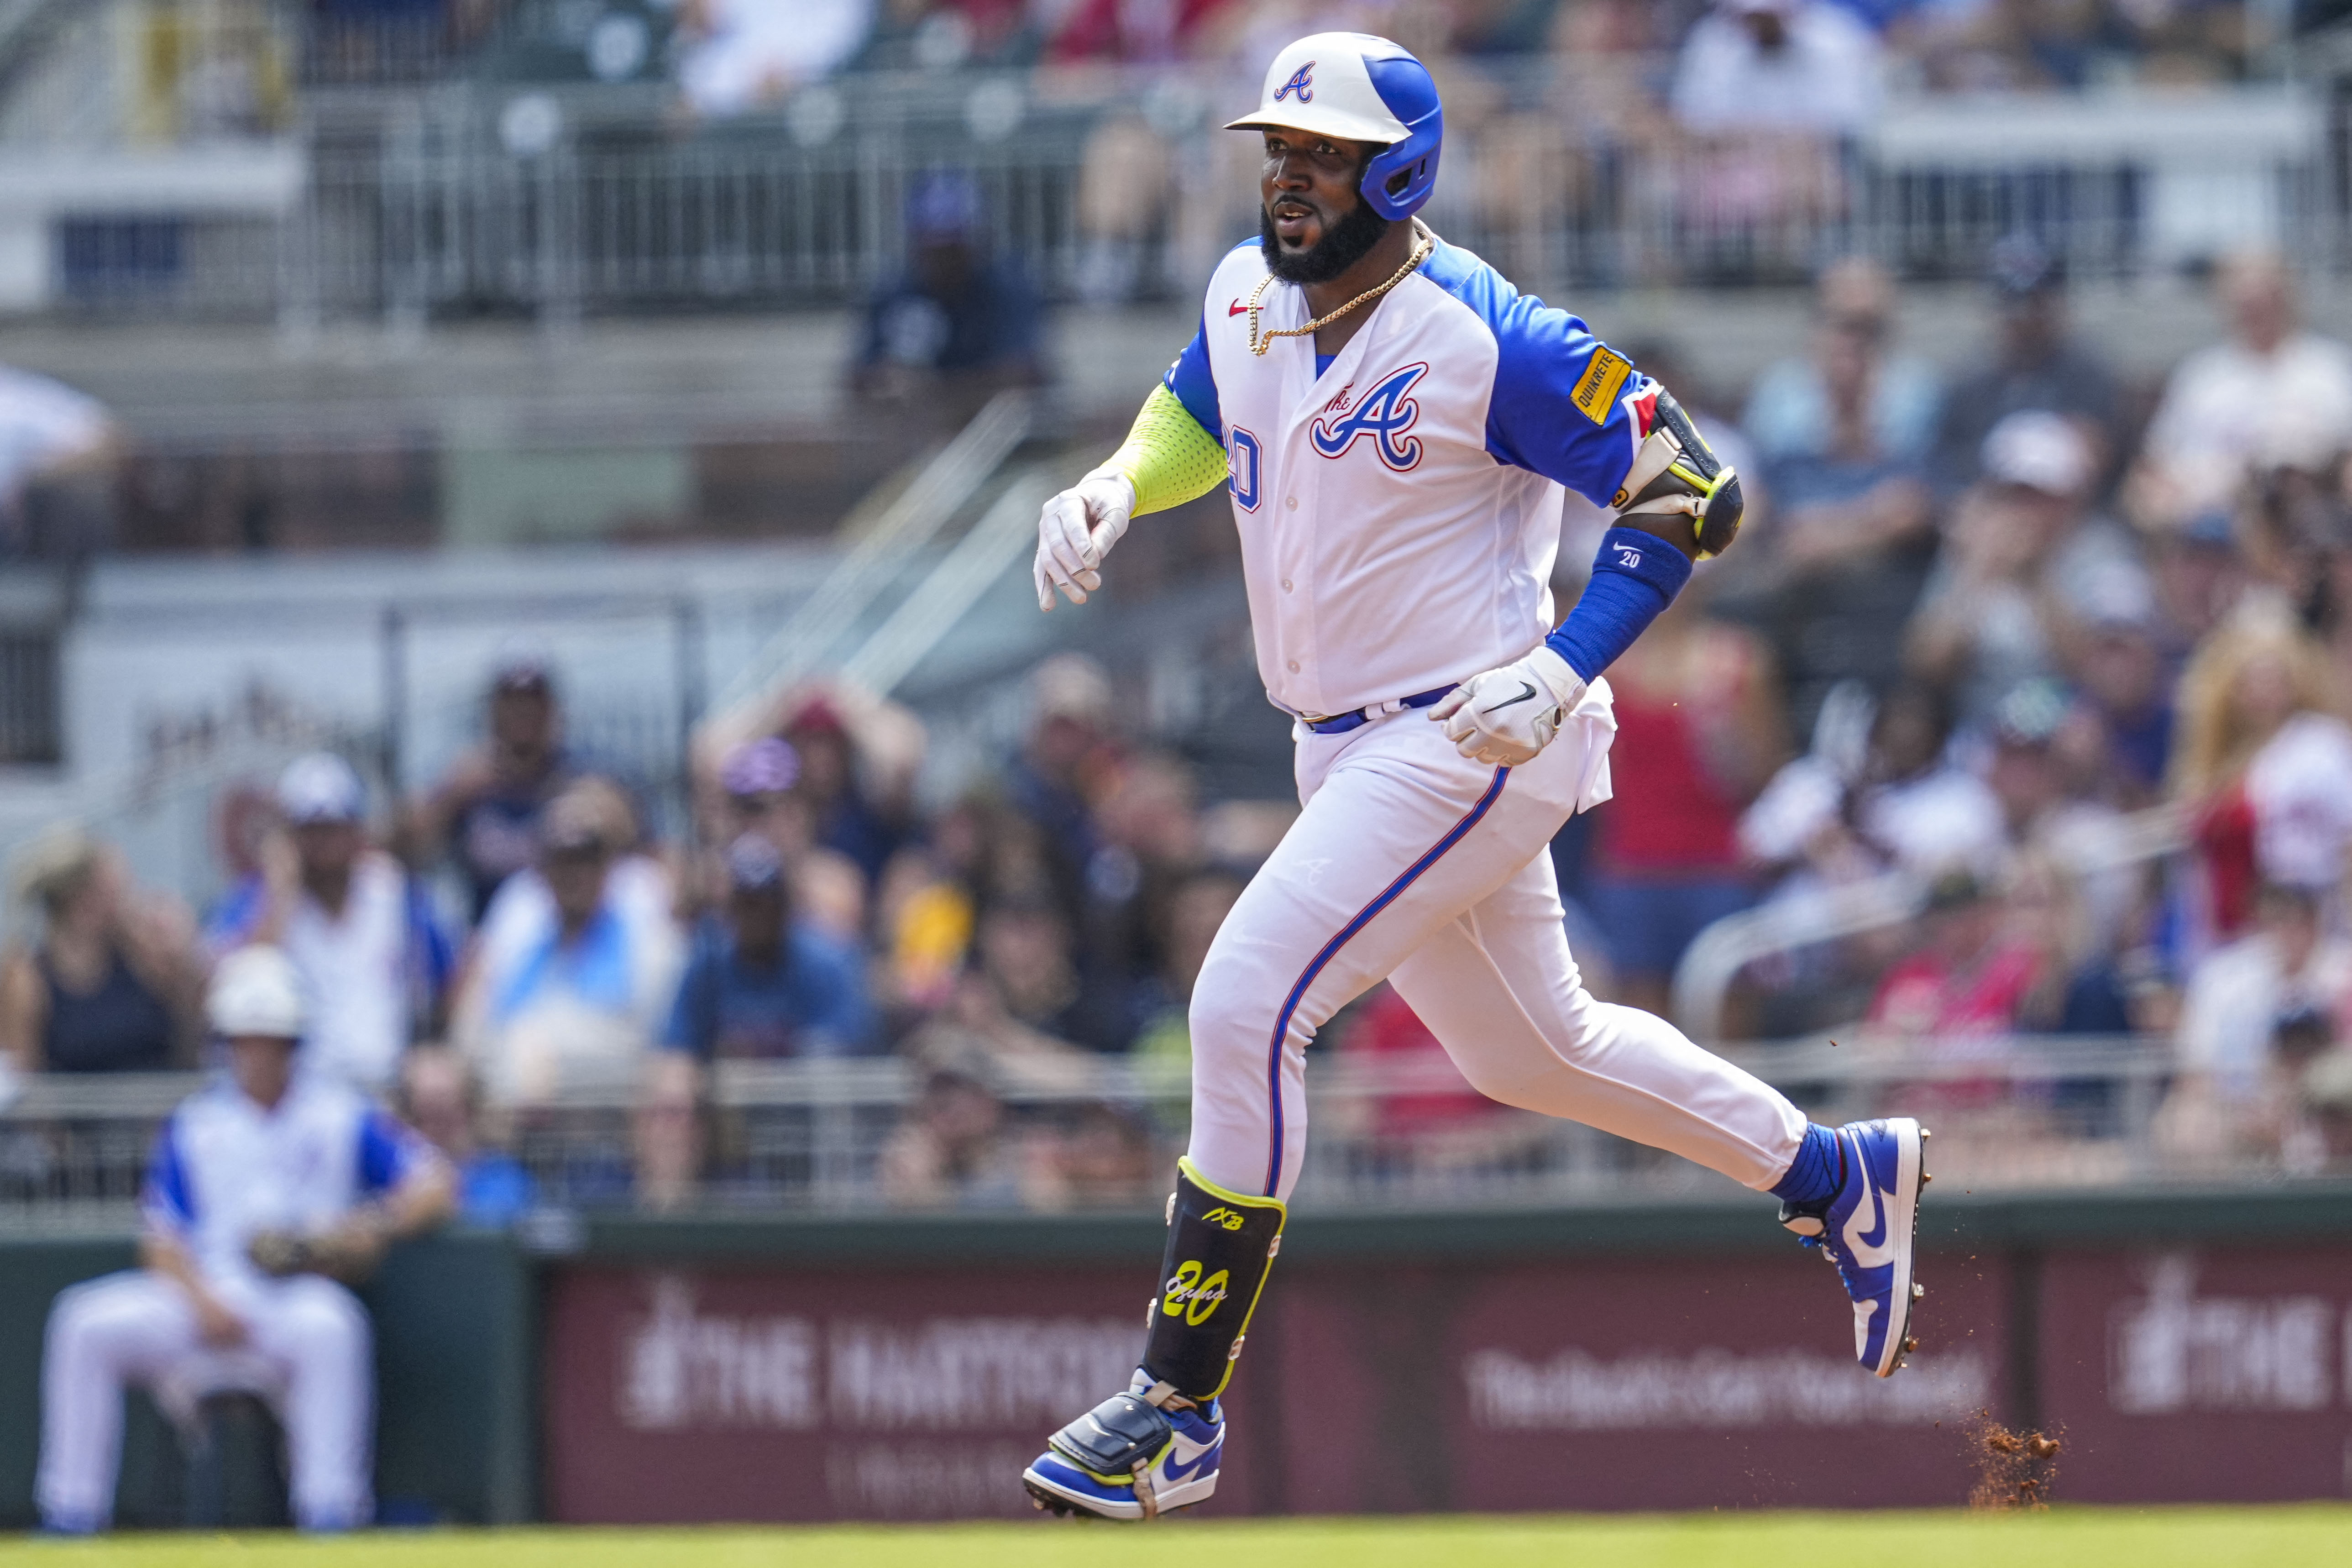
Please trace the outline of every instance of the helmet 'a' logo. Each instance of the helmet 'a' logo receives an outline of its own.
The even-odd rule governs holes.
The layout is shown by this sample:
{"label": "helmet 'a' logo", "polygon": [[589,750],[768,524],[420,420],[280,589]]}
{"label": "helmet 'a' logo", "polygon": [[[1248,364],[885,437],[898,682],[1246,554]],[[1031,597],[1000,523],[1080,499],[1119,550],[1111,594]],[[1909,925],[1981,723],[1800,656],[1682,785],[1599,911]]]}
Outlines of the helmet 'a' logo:
{"label": "helmet 'a' logo", "polygon": [[1314,95],[1311,73],[1317,62],[1310,60],[1302,65],[1273,95],[1273,100],[1278,102],[1295,93],[1297,103],[1304,104],[1312,102]]}
{"label": "helmet 'a' logo", "polygon": [[1417,363],[1391,373],[1370,388],[1345,416],[1332,419],[1318,417],[1310,426],[1310,439],[1318,453],[1328,458],[1341,458],[1360,437],[1371,436],[1381,462],[1393,470],[1403,471],[1416,467],[1424,450],[1422,439],[1406,434],[1418,419],[1419,403],[1406,395],[1427,370],[1427,364]]}

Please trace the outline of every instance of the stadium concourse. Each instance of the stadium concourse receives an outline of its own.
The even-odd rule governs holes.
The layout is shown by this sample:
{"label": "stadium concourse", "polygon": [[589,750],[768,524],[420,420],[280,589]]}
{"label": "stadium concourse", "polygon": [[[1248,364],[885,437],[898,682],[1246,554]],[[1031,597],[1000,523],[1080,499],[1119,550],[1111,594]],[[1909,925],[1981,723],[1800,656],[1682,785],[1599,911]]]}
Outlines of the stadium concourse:
{"label": "stadium concourse", "polygon": [[[1189,1124],[1190,996],[1218,923],[1297,814],[1287,719],[1264,700],[1224,492],[1136,521],[1096,603],[1036,616],[1027,571],[1040,501],[1102,459],[1198,319],[1203,279],[1254,221],[1248,138],[1223,134],[1280,44],[1326,22],[1388,31],[1433,63],[1450,135],[1426,218],[1666,381],[1747,484],[1747,530],[1614,667],[1613,794],[1551,844],[1574,953],[1596,994],[1664,1014],[1824,1121],[1911,1114],[1936,1130],[1918,1357],[1884,1386],[1853,1371],[1843,1302],[1753,1197],[1680,1160],[1481,1099],[1384,984],[1320,1030],[1307,1075],[1313,1125],[1278,1294],[1254,1327],[1217,1511],[1232,1515],[1959,1506],[1979,1482],[1970,1421],[2059,1431],[2061,1502],[2269,1504],[2342,1497],[2352,1413],[2352,362],[2340,8],[2177,0],[2058,5],[1836,0],[1138,5],[932,0],[20,2],[0,6],[0,833],[11,879],[0,975],[0,1526],[34,1524],[45,1322],[62,1290],[127,1268],[173,1179],[157,1131],[226,1060],[205,999],[233,953],[282,948],[307,994],[302,1068],[395,1111],[454,1181],[455,1225],[350,1270],[376,1336],[373,1515],[383,1524],[937,1523],[1026,1512],[1016,1477],[1044,1435],[1134,1369],[1134,1305]],[[1933,1564],[1990,1539],[1937,1515],[1715,1527],[1641,1521],[1229,1529],[1234,1558],[1586,1552],[1599,1561],[1713,1563],[1846,1535]],[[286,1523],[283,1386],[250,1368],[131,1400],[113,1518],[125,1527]],[[2339,1512],[2104,1513],[2028,1521],[2000,1551],[2147,1563],[2340,1556]],[[656,1551],[696,1562],[1079,1550],[977,1534],[448,1537],[448,1555]],[[1606,517],[1571,496],[1552,591],[1572,604]],[[87,1548],[94,1562],[215,1549],[144,1542]]]}

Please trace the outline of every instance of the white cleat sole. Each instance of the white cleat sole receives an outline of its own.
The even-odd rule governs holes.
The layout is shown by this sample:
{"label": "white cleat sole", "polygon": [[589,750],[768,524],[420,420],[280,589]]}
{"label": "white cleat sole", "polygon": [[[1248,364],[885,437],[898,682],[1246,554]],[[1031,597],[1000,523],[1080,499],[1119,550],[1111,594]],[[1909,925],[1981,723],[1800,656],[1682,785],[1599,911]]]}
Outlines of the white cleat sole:
{"label": "white cleat sole", "polygon": [[[1024,1468],[1022,1479],[1034,1509],[1062,1516],[1087,1516],[1121,1522],[1139,1522],[1147,1516],[1139,1502],[1116,1503],[1066,1489],[1032,1468]],[[1206,1500],[1215,1491],[1216,1477],[1213,1475],[1160,1488],[1155,1495],[1156,1514],[1163,1514]]]}
{"label": "white cleat sole", "polygon": [[1924,1140],[1927,1135],[1912,1118],[1893,1118],[1886,1123],[1898,1140],[1896,1183],[1885,1200],[1894,1260],[1890,1302],[1891,1321],[1874,1373],[1884,1379],[1901,1369],[1908,1353],[1917,1346],[1910,1331],[1915,1303],[1924,1292],[1913,1279],[1918,1197],[1927,1179],[1924,1170]]}

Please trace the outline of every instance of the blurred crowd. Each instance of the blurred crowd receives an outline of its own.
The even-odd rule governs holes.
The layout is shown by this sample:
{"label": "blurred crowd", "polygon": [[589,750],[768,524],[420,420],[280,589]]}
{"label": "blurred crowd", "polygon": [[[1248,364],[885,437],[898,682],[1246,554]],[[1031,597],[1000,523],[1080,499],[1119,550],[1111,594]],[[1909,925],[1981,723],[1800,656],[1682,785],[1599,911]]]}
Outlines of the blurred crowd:
{"label": "blurred crowd", "polygon": [[[870,71],[1025,68],[1038,101],[1097,105],[1078,158],[1076,292],[1093,302],[1118,302],[1153,290],[1152,257],[1164,254],[1168,278],[1204,275],[1249,213],[1232,199],[1250,185],[1251,139],[1201,134],[1254,102],[1264,64],[1301,34],[1345,28],[1391,37],[1430,63],[1445,101],[1448,168],[1430,216],[1443,233],[1470,235],[1506,270],[1545,270],[1560,230],[1672,233],[1673,243],[1643,247],[1638,266],[1598,245],[1579,259],[1588,277],[1627,266],[1643,279],[1783,276],[1810,258],[1804,235],[1856,216],[1849,153],[1887,106],[1945,92],[2053,92],[2144,86],[2169,90],[2231,83],[2268,68],[2285,41],[2263,34],[2262,8],[2211,0],[1307,0],[1136,5],[1106,0],[697,0],[677,11],[667,56],[687,112],[709,123],[782,106],[799,137],[841,123],[836,94],[823,84]],[[1020,119],[974,98],[966,115],[984,141]]]}
{"label": "blurred crowd", "polygon": [[934,107],[961,103],[972,142],[999,142],[1038,110],[1087,105],[1098,111],[1083,135],[1075,216],[1085,250],[1076,282],[1088,299],[1118,300],[1155,287],[1147,258],[1164,245],[1178,255],[1169,276],[1202,274],[1231,238],[1233,176],[1248,163],[1244,141],[1202,134],[1253,102],[1265,62],[1296,37],[1335,28],[1389,36],[1430,63],[1445,101],[1449,180],[1431,215],[1443,232],[1485,234],[1490,258],[1509,266],[1506,237],[1534,249],[1570,216],[1583,227],[1673,227],[1683,238],[1639,270],[1784,272],[1780,243],[1755,231],[1841,222],[1853,216],[1844,154],[1885,108],[1939,93],[2079,91],[2139,86],[2171,91],[2280,74],[2289,22],[2320,13],[2220,0],[596,0],[585,5],[532,9],[486,0],[316,0],[312,48],[364,73],[372,47],[395,64],[418,26],[444,28],[467,75],[659,87],[682,130],[780,113],[795,142],[822,145],[866,109],[856,98],[880,80],[971,71],[964,85],[915,90]]}
{"label": "blurred crowd", "polygon": [[[1738,412],[1713,413],[1761,502],[1739,547],[1611,673],[1618,695],[1617,800],[1593,817],[1578,877],[1629,998],[1663,1007],[1676,963],[1706,922],[1747,907],[1794,934],[1849,890],[1902,878],[1923,912],[1834,941],[1783,943],[1743,972],[1719,1020],[1731,1038],[1846,1030],[1848,1045],[1900,1042],[1937,1071],[1906,1094],[1922,1104],[1985,1102],[2019,1037],[2176,1038],[2179,1057],[2152,1131],[2168,1159],[2192,1163],[2259,1155],[2308,1170],[2352,1153],[2341,890],[2352,832],[2343,601],[2352,553],[2352,350],[2299,326],[2294,279],[2273,255],[2234,256],[2213,277],[2228,336],[2185,357],[2159,384],[2129,385],[2070,326],[2059,259],[2022,232],[1990,256],[1983,357],[1948,375],[1904,352],[1899,292],[1874,264],[1846,259],[1821,273],[1811,353],[1766,369]],[[2043,1085],[2042,1121],[2095,1133],[2113,1103]]]}
{"label": "blurred crowd", "polygon": [[[1948,89],[2068,87],[2133,79],[2176,83],[2229,79],[2247,68],[2249,8],[2236,0],[1187,0],[1147,6],[1111,0],[686,0],[675,8],[679,79],[691,99],[715,112],[733,110],[839,72],[882,68],[1191,62],[1261,63],[1292,37],[1321,30],[1357,30],[1387,36],[1427,54],[1679,56],[1676,108],[1689,92],[1705,113],[1832,120],[1864,109],[1851,84],[1856,67],[1894,71],[1903,86]],[[1837,101],[1824,104],[1791,92],[1762,104],[1709,92],[1757,71],[1833,75],[1841,83]]]}
{"label": "blurred crowd", "polygon": [[[1596,990],[1661,1011],[1697,934],[1743,910],[1781,933],[1694,1026],[1717,1037],[1773,1040],[1831,1031],[1927,1065],[1909,1099],[2013,1115],[2070,1139],[2120,1131],[2121,1091],[2053,1080],[2011,1093],[2017,1041],[2178,1041],[2150,1135],[2175,1162],[2267,1160],[2312,1170],[2352,1153],[2352,952],[2340,895],[2351,838],[2352,351],[2299,325],[2294,278],[2271,255],[2235,256],[2211,279],[2228,330],[2152,385],[2126,381],[2071,326],[2060,258],[2021,232],[1989,258],[1982,358],[1945,371],[1906,351],[1901,291],[1874,263],[1846,258],[1821,271],[1810,345],[1732,397],[1669,343],[1625,345],[1683,396],[1751,482],[1748,530],[1616,667],[1615,801],[1570,824],[1555,847],[1580,956]],[[43,841],[17,869],[40,931],[0,969],[0,1046],[24,1073],[157,1068],[195,1061],[194,1002],[210,964],[244,944],[282,946],[316,997],[308,1060],[405,1105],[459,1165],[478,1208],[528,1205],[533,1176],[516,1158],[545,1109],[594,1098],[628,1111],[613,1190],[670,1204],[750,1156],[712,1092],[741,1063],[874,1057],[911,1063],[912,1101],[881,1138],[869,1177],[893,1202],[1060,1205],[1131,1201],[1181,1127],[1181,1103],[1091,1099],[1102,1059],[1167,1065],[1181,1083],[1189,990],[1220,919],[1287,819],[1278,804],[1201,801],[1187,764],[1138,731],[1102,668],[1064,654],[1031,672],[1024,733],[980,787],[927,810],[917,795],[927,737],[913,713],[846,687],[811,685],[710,727],[695,754],[689,829],[657,839],[634,792],[567,743],[557,671],[520,652],[490,681],[478,747],[415,799],[373,798],[348,761],[318,753],[221,810],[226,892],[198,920],[139,892],[108,849],[71,832]],[[1470,1157],[1503,1157],[1528,1131],[1435,1067],[1369,1110],[1368,1134]],[[1326,1032],[1337,1055],[1439,1063],[1429,1034],[1382,989]],[[1919,912],[1814,941],[1821,910],[1891,885]]]}
{"label": "blurred crowd", "polygon": [[911,1064],[912,1102],[881,1142],[870,1176],[898,1204],[1131,1205],[1157,1174],[1155,1107],[1088,1096],[1091,1061],[1105,1055],[1183,1066],[1189,988],[1220,919],[1287,816],[1250,804],[1203,813],[1186,768],[1123,731],[1104,671],[1077,655],[1051,658],[1032,672],[1026,739],[997,775],[941,811],[919,813],[913,795],[925,734],[910,712],[846,688],[803,687],[698,754],[688,831],[658,841],[633,789],[567,745],[555,671],[521,651],[499,666],[484,699],[484,740],[430,790],[405,801],[374,796],[352,762],[328,751],[298,757],[269,787],[230,790],[217,811],[226,891],[198,916],[137,885],[117,853],[74,828],[58,829],[20,856],[16,879],[37,932],[0,966],[0,1049],[17,1074],[160,1072],[209,1061],[200,1007],[206,973],[230,952],[264,945],[289,955],[310,1000],[303,1068],[395,1101],[453,1162],[475,1218],[509,1217],[535,1203],[531,1133],[584,1105],[624,1110],[629,1145],[600,1172],[561,1153],[565,1193],[678,1202],[742,1140],[710,1107],[713,1078],[738,1063],[894,1057]]}

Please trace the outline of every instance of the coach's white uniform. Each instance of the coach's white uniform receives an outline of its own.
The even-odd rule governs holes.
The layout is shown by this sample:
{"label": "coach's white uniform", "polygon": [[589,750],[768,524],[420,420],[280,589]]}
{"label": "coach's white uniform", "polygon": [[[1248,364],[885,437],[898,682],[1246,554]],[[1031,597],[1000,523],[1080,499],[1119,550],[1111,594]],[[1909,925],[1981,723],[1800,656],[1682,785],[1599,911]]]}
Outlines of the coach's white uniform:
{"label": "coach's white uniform", "polygon": [[[1297,731],[1301,816],[1225,920],[1192,992],[1193,1161],[1211,1180],[1236,1190],[1287,1197],[1305,1152],[1304,1048],[1334,1011],[1385,976],[1486,1095],[1678,1152],[1760,1190],[1784,1175],[1806,1131],[1805,1117],[1782,1096],[1644,1012],[1598,1003],[1584,991],[1567,945],[1548,844],[1569,816],[1609,798],[1610,694],[1598,679],[1549,747],[1527,765],[1500,769],[1468,761],[1421,711],[1406,710],[1342,734]],[[1553,628],[1550,578],[1566,482],[1606,506],[1632,465],[1638,437],[1631,405],[1647,384],[1572,317],[1521,295],[1476,256],[1441,242],[1424,266],[1376,303],[1370,318],[1319,376],[1311,337],[1279,339],[1262,358],[1248,348],[1248,305],[1267,271],[1255,241],[1228,254],[1210,283],[1199,334],[1170,371],[1166,384],[1226,447],[1260,670],[1276,704],[1309,720],[1394,704],[1521,658]],[[1259,331],[1305,324],[1302,290],[1276,282],[1262,295]]]}
{"label": "coach's white uniform", "polygon": [[173,1281],[150,1271],[120,1272],[61,1293],[49,1319],[43,1372],[43,1439],[37,1493],[44,1519],[67,1529],[102,1528],[110,1513],[119,1459],[123,1388],[147,1386],[166,1408],[184,1417],[205,1394],[231,1388],[259,1393],[277,1409],[289,1438],[293,1517],[306,1529],[348,1528],[372,1520],[373,1351],[370,1326],[361,1304],[344,1286],[316,1275],[268,1278],[251,1265],[246,1247],[260,1231],[317,1232],[330,1227],[362,1198],[397,1185],[428,1153],[415,1134],[341,1084],[301,1074],[274,1111],[266,1111],[226,1079],[183,1102],[160,1134],[142,1200],[147,1224],[181,1240],[215,1293],[247,1324],[247,1342],[228,1350],[205,1345],[188,1297]]}

